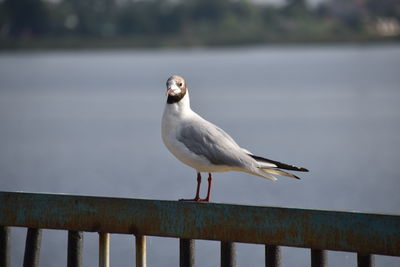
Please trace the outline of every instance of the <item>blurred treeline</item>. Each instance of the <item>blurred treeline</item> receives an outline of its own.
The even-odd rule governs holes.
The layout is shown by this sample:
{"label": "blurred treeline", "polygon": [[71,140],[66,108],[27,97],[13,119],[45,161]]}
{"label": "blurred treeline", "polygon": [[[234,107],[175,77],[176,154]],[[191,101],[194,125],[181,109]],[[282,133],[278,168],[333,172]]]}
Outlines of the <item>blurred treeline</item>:
{"label": "blurred treeline", "polygon": [[317,5],[310,5],[304,0],[286,0],[280,5],[269,5],[260,1],[220,0],[45,0],[0,0],[0,47],[5,48],[28,47],[117,46],[214,45],[229,45],[255,43],[289,42],[342,41],[356,41],[390,39],[399,39],[400,0],[330,0],[322,1]]}

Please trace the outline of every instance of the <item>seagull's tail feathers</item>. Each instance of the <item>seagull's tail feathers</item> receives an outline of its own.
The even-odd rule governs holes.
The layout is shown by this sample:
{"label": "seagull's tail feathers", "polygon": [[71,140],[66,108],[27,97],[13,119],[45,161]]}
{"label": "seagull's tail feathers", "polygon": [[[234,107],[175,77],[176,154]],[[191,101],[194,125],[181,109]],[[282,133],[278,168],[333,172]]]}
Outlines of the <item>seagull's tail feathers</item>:
{"label": "seagull's tail feathers", "polygon": [[301,179],[297,176],[291,173],[283,171],[283,170],[267,168],[259,168],[264,172],[270,174],[280,175],[281,176],[285,176],[293,178],[298,179],[300,180]]}
{"label": "seagull's tail feathers", "polygon": [[241,171],[254,175],[267,179],[272,180],[270,181],[275,181],[278,179],[270,173],[269,172],[265,172],[263,169],[257,168],[255,168],[251,170],[243,169],[241,169]]}
{"label": "seagull's tail feathers", "polygon": [[300,178],[293,174],[283,171],[279,169],[268,168],[262,167],[254,167],[254,170],[253,168],[250,170],[245,169],[241,169],[241,171],[243,171],[260,177],[268,179],[272,181],[276,181],[278,179],[273,175],[276,175],[285,176],[297,179],[301,179]]}
{"label": "seagull's tail feathers", "polygon": [[276,179],[272,174],[275,175],[285,176],[297,179],[301,179],[299,177],[295,175],[284,170],[298,171],[303,172],[308,172],[308,169],[301,167],[299,167],[276,161],[261,157],[253,155],[254,154],[247,154],[251,157],[256,160],[259,165],[259,170],[264,173],[263,177],[267,176],[271,176]]}
{"label": "seagull's tail feathers", "polygon": [[277,161],[272,160],[265,158],[253,155],[254,154],[247,154],[254,159],[259,163],[267,168],[275,168],[287,170],[297,171],[304,172],[308,172],[309,170],[305,168],[296,166],[295,165],[291,165]]}

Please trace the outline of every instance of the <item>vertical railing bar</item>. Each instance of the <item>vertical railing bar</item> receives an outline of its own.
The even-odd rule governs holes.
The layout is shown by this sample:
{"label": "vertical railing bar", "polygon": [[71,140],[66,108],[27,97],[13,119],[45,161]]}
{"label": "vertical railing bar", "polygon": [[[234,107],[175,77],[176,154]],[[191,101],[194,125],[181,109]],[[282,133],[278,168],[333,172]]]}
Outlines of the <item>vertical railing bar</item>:
{"label": "vertical railing bar", "polygon": [[279,246],[273,245],[265,245],[265,266],[268,267],[280,267],[281,265],[281,249]]}
{"label": "vertical railing bar", "polygon": [[221,267],[235,267],[236,265],[236,248],[235,243],[231,242],[229,242],[221,241]]}
{"label": "vertical railing bar", "polygon": [[9,267],[10,265],[10,228],[5,226],[0,226],[0,266]]}
{"label": "vertical railing bar", "polygon": [[36,267],[39,265],[40,249],[42,234],[42,229],[28,228],[27,232],[25,250],[24,258],[23,267]]}
{"label": "vertical railing bar", "polygon": [[180,239],[180,267],[194,267],[195,263],[195,241],[192,239]]}
{"label": "vertical railing bar", "polygon": [[137,235],[135,236],[136,250],[136,267],[146,267],[147,265],[147,255],[146,240],[146,236],[141,235]]}
{"label": "vertical railing bar", "polygon": [[109,258],[110,248],[110,234],[108,233],[99,233],[99,267],[109,267],[110,257]]}
{"label": "vertical railing bar", "polygon": [[374,265],[374,256],[371,254],[367,254],[357,253],[357,266],[360,267],[373,267]]}
{"label": "vertical railing bar", "polygon": [[67,263],[67,267],[80,267],[84,265],[82,265],[83,243],[83,232],[79,231],[70,231],[72,230],[68,231],[68,250]]}
{"label": "vertical railing bar", "polygon": [[316,249],[311,249],[311,267],[326,267],[327,265],[327,252],[326,250]]}

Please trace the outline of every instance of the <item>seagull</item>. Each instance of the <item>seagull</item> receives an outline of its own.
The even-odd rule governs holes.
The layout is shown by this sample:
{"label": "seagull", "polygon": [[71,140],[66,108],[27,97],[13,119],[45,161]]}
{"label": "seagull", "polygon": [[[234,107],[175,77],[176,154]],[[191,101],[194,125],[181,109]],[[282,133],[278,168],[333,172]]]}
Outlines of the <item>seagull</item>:
{"label": "seagull", "polygon": [[[309,172],[306,168],[299,167],[272,160],[252,154],[251,152],[239,146],[230,135],[217,126],[203,118],[190,108],[189,91],[185,80],[181,76],[174,75],[169,78],[166,83],[167,90],[166,93],[167,99],[162,118],[162,140],[169,151],[180,161],[196,170],[197,174],[197,183],[196,194],[193,199],[180,199],[186,201],[209,202],[211,189],[212,177],[212,173],[216,172],[237,171],[243,172],[254,175],[274,181],[277,180],[274,175],[286,176],[291,178],[300,179],[295,175],[284,170],[304,172]],[[207,195],[205,199],[200,198],[201,173],[208,173],[208,184]]]}

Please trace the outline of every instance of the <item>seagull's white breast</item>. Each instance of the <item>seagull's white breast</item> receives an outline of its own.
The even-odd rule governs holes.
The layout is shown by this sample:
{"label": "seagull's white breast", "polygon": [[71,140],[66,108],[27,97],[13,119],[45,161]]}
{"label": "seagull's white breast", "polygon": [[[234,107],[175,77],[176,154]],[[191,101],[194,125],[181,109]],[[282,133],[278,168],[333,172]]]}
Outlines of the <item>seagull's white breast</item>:
{"label": "seagull's white breast", "polygon": [[187,94],[178,104],[166,104],[162,119],[162,138],[165,145],[170,152],[178,159],[185,164],[195,169],[199,172],[219,172],[232,170],[232,167],[212,164],[208,159],[192,152],[181,142],[177,139],[181,130],[184,125],[191,120],[197,119],[201,119],[196,113],[192,111],[188,105],[184,103],[189,100]]}

